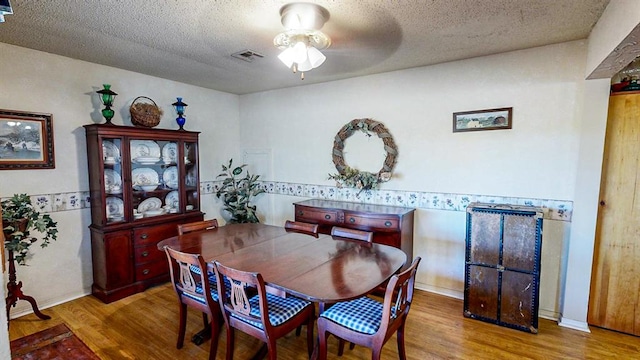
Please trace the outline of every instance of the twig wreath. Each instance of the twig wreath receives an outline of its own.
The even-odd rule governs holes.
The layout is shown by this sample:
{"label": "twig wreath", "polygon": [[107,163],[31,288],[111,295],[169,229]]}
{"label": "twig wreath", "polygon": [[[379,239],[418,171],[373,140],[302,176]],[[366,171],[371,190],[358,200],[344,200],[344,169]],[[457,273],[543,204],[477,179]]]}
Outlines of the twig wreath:
{"label": "twig wreath", "polygon": [[[374,120],[366,118],[367,119],[354,119],[342,127],[335,137],[332,155],[333,161],[338,172],[337,174],[329,174],[329,179],[335,180],[340,188],[343,186],[357,188],[363,190],[369,190],[378,188],[379,184],[390,180],[396,161],[398,150],[392,136],[383,124]],[[353,135],[356,131],[360,131],[370,137],[374,133],[383,140],[386,156],[382,168],[376,173],[360,171],[347,165],[344,160],[343,152],[346,139]]]}

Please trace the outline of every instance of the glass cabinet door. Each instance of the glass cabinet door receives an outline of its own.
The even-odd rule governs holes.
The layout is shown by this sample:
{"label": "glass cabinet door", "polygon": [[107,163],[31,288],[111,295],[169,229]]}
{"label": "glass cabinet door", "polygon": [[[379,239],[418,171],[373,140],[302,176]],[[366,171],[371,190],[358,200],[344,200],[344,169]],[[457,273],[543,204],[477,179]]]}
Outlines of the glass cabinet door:
{"label": "glass cabinet door", "polygon": [[177,142],[165,140],[152,140],[130,139],[132,204],[134,221],[145,218],[180,212],[178,191],[180,184],[179,177]]}
{"label": "glass cabinet door", "polygon": [[105,207],[106,221],[108,223],[122,222],[125,221],[123,194],[122,161],[121,157],[122,151],[122,139],[118,138],[102,138],[102,160],[104,179]]}
{"label": "glass cabinet door", "polygon": [[185,211],[192,211],[199,210],[199,184],[197,143],[193,142],[184,142],[184,162],[185,170],[184,172],[185,176],[184,183],[185,181],[184,197],[186,201]]}

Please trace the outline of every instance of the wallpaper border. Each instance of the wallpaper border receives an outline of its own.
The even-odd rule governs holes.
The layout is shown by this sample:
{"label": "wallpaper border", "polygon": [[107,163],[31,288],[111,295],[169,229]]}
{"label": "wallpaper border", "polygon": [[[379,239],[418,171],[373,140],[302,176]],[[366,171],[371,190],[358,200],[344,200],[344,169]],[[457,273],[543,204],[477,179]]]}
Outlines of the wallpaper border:
{"label": "wallpaper border", "polygon": [[[568,200],[541,199],[468,194],[459,194],[395,190],[369,190],[360,192],[356,189],[322,185],[282,182],[262,181],[259,185],[269,194],[295,196],[301,197],[356,202],[368,204],[378,204],[435,210],[458,211],[465,211],[468,204],[472,202],[479,202],[536,206],[545,209],[544,219],[571,222],[573,207],[573,202]],[[75,210],[90,208],[90,191],[30,195],[32,202],[40,211],[49,213],[53,212]],[[201,195],[215,194],[223,181],[204,181],[200,183]],[[9,197],[2,197],[2,201]]]}

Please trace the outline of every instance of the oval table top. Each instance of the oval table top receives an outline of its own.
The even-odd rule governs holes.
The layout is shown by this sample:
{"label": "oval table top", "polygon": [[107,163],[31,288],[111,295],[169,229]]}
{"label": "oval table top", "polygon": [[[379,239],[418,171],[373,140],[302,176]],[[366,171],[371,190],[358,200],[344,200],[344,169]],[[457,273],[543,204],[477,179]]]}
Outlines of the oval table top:
{"label": "oval table top", "polygon": [[367,294],[385,282],[403,266],[408,259],[402,250],[386,245],[334,238],[329,235],[320,234],[316,236],[288,231],[281,227],[259,224],[229,224],[215,229],[190,233],[166,239],[158,243],[158,249],[163,250],[165,246],[186,253],[202,254],[203,258],[210,264],[214,259],[227,266],[241,270],[261,273],[268,286],[311,301],[328,303],[352,299]]}

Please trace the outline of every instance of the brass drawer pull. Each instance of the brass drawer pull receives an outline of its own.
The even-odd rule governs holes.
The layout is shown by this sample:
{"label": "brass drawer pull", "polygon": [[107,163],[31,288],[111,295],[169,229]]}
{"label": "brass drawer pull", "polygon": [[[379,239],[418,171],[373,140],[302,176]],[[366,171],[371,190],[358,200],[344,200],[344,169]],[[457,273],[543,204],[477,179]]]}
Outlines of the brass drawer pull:
{"label": "brass drawer pull", "polygon": [[304,214],[304,212],[303,211],[299,211],[298,215],[299,213],[299,216],[303,216]]}
{"label": "brass drawer pull", "polygon": [[327,214],[326,213],[325,218],[326,220],[330,220],[331,219],[331,215]]}
{"label": "brass drawer pull", "polygon": [[392,226],[392,222],[390,221],[385,221],[384,225],[387,227],[388,227]]}
{"label": "brass drawer pull", "polygon": [[145,251],[141,253],[142,257],[147,257],[149,254],[149,252],[147,251]]}
{"label": "brass drawer pull", "polygon": [[150,270],[149,269],[145,269],[142,271],[143,275],[145,275],[149,274]]}
{"label": "brass drawer pull", "polygon": [[350,224],[351,223],[355,223],[356,219],[352,217],[349,219]]}
{"label": "brass drawer pull", "polygon": [[148,238],[148,234],[147,233],[143,233],[141,236],[141,239],[146,239]]}

